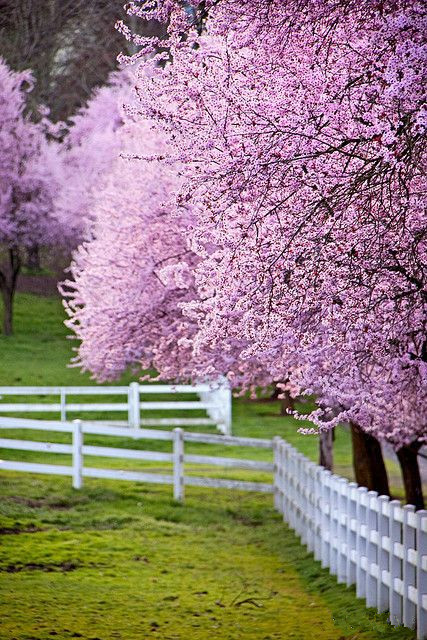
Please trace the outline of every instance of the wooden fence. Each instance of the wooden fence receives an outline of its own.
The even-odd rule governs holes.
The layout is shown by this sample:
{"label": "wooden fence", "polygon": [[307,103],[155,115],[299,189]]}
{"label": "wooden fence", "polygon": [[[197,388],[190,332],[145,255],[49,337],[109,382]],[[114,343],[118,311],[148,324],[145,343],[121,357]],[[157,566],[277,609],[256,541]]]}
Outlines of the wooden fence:
{"label": "wooden fence", "polygon": [[[66,454],[72,454],[72,466],[5,460],[0,460],[0,470],[9,470],[48,474],[71,476],[73,488],[82,488],[84,477],[116,479],[150,483],[172,484],[175,499],[183,501],[185,485],[267,492],[273,493],[273,484],[192,476],[184,474],[184,463],[274,472],[273,463],[235,458],[185,454],[184,449],[184,442],[191,442],[272,449],[272,441],[252,438],[239,438],[223,435],[192,433],[176,428],[172,431],[150,430],[140,428],[131,430],[127,427],[116,427],[84,422],[76,420],[71,423],[59,421],[46,421],[0,417],[0,429],[24,429],[72,433],[72,444],[64,444],[7,438],[0,438],[0,448]],[[130,437],[135,439],[173,441],[173,453],[84,445],[84,434],[92,434],[109,436]],[[173,471],[172,475],[123,470],[89,467],[85,466],[83,459],[87,456],[166,462],[173,464]]]}
{"label": "wooden fence", "polygon": [[[333,474],[312,462],[279,437],[268,440],[186,432],[179,428],[169,431],[152,430],[87,423],[77,420],[73,422],[28,420],[0,417],[0,428],[33,429],[72,433],[72,444],[64,444],[0,438],[0,448],[72,454],[72,466],[0,460],[0,469],[71,476],[73,487],[81,488],[85,477],[103,478],[171,484],[175,499],[183,501],[185,485],[274,493],[275,507],[317,560],[345,585],[356,585],[356,596],[366,599],[366,606],[376,608],[378,612],[389,611],[391,624],[417,629],[417,640],[427,640],[427,511],[416,511],[412,505],[404,505]],[[274,463],[246,459],[186,454],[184,449],[185,442],[191,442],[273,449]],[[274,484],[202,477],[185,474],[185,463],[274,472]],[[172,453],[84,445],[84,434],[92,434],[172,441]],[[168,475],[135,471],[87,467],[84,463],[87,456],[167,462],[172,463],[172,473]]]}
{"label": "wooden fence", "polygon": [[301,540],[329,572],[336,576],[339,583],[356,586],[357,596],[366,600],[366,606],[376,608],[378,612],[389,611],[391,624],[395,626],[402,625],[417,630],[417,639],[423,640],[427,639],[427,511],[415,511],[414,507],[378,494],[336,475],[313,463],[282,439],[276,438],[274,442],[274,459],[275,465],[274,494],[275,506],[293,530],[300,536]]}
{"label": "wooden fence", "polygon": [[[214,425],[220,432],[231,436],[231,390],[224,379],[212,384],[186,385],[140,384],[133,382],[128,386],[47,387],[24,387],[6,386],[0,387],[0,414],[39,412],[58,413],[62,422],[66,421],[70,413],[76,414],[83,412],[127,412],[128,416],[127,425],[134,429],[143,426],[191,426]],[[140,416],[147,410],[165,410],[176,412],[183,410],[205,410],[209,417],[185,418],[181,417],[161,418],[145,418]],[[170,401],[154,401],[140,400],[145,395],[163,394],[196,394],[201,398],[197,401],[174,400]],[[70,401],[70,396],[124,396],[123,402],[111,401],[85,402]],[[9,401],[17,396],[42,396],[49,398],[50,402],[23,402]],[[57,402],[52,401],[54,396],[59,397]],[[127,424],[119,421],[115,423]]]}

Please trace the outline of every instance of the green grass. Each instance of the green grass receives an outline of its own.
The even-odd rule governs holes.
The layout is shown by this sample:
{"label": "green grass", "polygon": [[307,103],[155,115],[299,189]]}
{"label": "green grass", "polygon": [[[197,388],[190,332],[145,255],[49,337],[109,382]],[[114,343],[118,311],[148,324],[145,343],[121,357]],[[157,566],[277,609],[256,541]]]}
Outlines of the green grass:
{"label": "green grass", "polygon": [[2,620],[0,638],[46,640],[54,636],[60,638],[140,639],[151,638],[194,640],[211,638],[228,639],[362,640],[414,638],[412,631],[388,627],[385,616],[379,616],[356,600],[354,590],[339,586],[312,558],[274,512],[270,500],[261,495],[191,489],[183,506],[174,503],[167,488],[109,481],[91,481],[78,493],[71,489],[66,479],[23,476],[3,473],[1,513],[10,534],[3,537],[0,553],[0,596]]}
{"label": "green grass", "polygon": [[[354,589],[346,589],[316,563],[273,509],[270,495],[187,488],[185,505],[177,504],[171,497],[171,487],[86,479],[82,491],[73,491],[69,478],[5,472],[0,474],[0,640],[94,639],[229,640],[366,640],[415,638],[408,629],[395,629],[355,597]],[[60,301],[19,294],[16,307],[16,336],[0,339],[0,385],[56,385],[91,384],[89,377],[67,367],[72,343],[65,338]],[[316,438],[299,436],[294,419],[277,417],[278,404],[258,403],[242,399],[234,402],[234,434],[261,437],[282,435],[313,459],[317,456]],[[187,443],[185,451],[271,460],[270,451]],[[170,443],[86,435],[84,442],[170,451]],[[340,429],[335,444],[337,472],[351,476],[348,433]],[[167,464],[91,458],[90,466],[168,470]],[[61,463],[66,456],[2,450],[1,458]],[[203,470],[211,476],[270,481],[269,474],[210,468]],[[68,434],[33,432],[38,440],[69,442]],[[193,465],[185,471],[201,474],[201,468]],[[17,431],[2,431],[3,436],[17,437]],[[21,431],[18,437],[32,437],[30,432]],[[123,384],[133,378],[126,375]]]}

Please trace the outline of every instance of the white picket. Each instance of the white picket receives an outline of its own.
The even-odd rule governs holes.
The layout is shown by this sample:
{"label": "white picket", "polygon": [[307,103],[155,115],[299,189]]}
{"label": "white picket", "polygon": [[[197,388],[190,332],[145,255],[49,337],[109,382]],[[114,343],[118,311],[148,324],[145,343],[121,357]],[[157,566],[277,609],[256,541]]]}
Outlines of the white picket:
{"label": "white picket", "polygon": [[400,501],[394,500],[390,502],[390,548],[389,552],[390,574],[390,596],[389,600],[390,620],[394,626],[398,626],[402,624],[403,616],[403,604],[402,599],[403,591],[402,568],[402,560],[396,551],[401,547],[402,541],[402,523],[403,517],[399,517],[400,512],[404,516]]}
{"label": "white picket", "polygon": [[390,500],[389,496],[382,495],[378,497],[378,557],[377,604],[377,611],[381,613],[388,610],[389,606],[390,592],[389,583],[390,585],[390,556],[389,552],[390,544],[390,537],[389,528],[390,520],[389,516],[390,510],[389,506]]}
{"label": "white picket", "polygon": [[180,501],[184,500],[184,431],[180,428],[175,428],[173,432],[173,477],[174,499]]}
{"label": "white picket", "polygon": [[427,511],[414,512],[414,507],[410,505],[402,506],[399,501],[390,501],[389,496],[382,496],[332,474],[323,468],[314,467],[312,463],[286,443],[278,444],[278,450],[284,453],[278,456],[275,485],[279,487],[284,500],[279,501],[279,509],[283,514],[285,520],[306,543],[308,549],[314,551],[314,555],[332,574],[336,574],[339,582],[344,582],[349,586],[355,583],[357,596],[366,600],[367,606],[376,607],[379,612],[390,611],[390,623],[417,629],[417,640],[427,640]]}
{"label": "white picket", "polygon": [[416,511],[414,505],[404,505],[403,510],[404,514],[403,521],[403,542],[402,540],[403,550],[403,625],[411,629],[415,628],[416,616],[416,602],[413,601],[412,595],[412,591],[415,587],[416,583],[416,567],[409,551],[415,547],[416,529],[410,516]]}
{"label": "white picket", "polygon": [[83,444],[83,439],[82,424],[80,420],[75,420],[73,424],[73,434],[72,447],[73,451],[72,455],[73,475],[73,488],[80,489],[83,484],[83,454],[82,450]]}
{"label": "white picket", "polygon": [[347,532],[349,519],[348,514],[349,488],[349,483],[347,479],[343,478],[339,478],[338,485],[338,533],[337,537],[338,541],[338,547],[337,551],[338,555],[337,562],[337,581],[340,583],[346,583],[347,571],[347,557],[348,553],[347,540],[348,539]]}
{"label": "white picket", "polygon": [[417,512],[417,527],[416,531],[417,545],[417,609],[417,640],[423,640],[427,634],[427,510],[421,510]]}

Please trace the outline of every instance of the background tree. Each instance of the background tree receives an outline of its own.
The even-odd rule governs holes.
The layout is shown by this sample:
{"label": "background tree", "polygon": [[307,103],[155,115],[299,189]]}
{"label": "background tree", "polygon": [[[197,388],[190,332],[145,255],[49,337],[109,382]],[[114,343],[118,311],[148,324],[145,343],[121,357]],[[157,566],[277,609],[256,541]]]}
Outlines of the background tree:
{"label": "background tree", "polygon": [[42,124],[34,124],[24,114],[27,91],[32,88],[33,80],[31,74],[14,72],[0,59],[0,249],[1,253],[0,286],[4,307],[3,331],[7,336],[12,333],[13,301],[18,276],[22,262],[22,253],[25,248],[35,245],[54,245],[66,243],[70,240],[69,226],[66,219],[58,217],[55,213],[54,201],[55,193],[59,187],[56,176],[58,160],[56,142],[47,142]]}
{"label": "background tree", "polygon": [[[38,105],[46,105],[54,122],[67,120],[88,100],[94,88],[105,84],[110,73],[118,68],[116,57],[123,48],[123,37],[113,29],[114,23],[125,16],[122,4],[108,0],[48,0],[41,2],[34,0],[0,0],[0,38],[2,45],[2,55],[13,69],[20,71],[31,67],[35,80],[35,87],[30,97],[29,106],[37,114]],[[159,23],[139,21],[138,27],[143,34],[161,34],[164,29]],[[129,46],[129,53],[136,51]]]}

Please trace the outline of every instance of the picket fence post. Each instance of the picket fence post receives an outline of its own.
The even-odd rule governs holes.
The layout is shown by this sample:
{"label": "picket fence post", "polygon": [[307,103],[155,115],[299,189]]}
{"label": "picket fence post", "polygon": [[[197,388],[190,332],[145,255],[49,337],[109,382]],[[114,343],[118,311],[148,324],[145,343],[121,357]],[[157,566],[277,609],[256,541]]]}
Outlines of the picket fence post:
{"label": "picket fence post", "polygon": [[73,470],[72,474],[72,485],[74,489],[78,489],[82,488],[83,482],[83,451],[82,453],[83,442],[82,421],[78,419],[73,421],[72,444],[72,466]]}
{"label": "picket fence post", "polygon": [[322,531],[321,527],[322,519],[322,502],[321,504],[322,497],[323,475],[323,470],[321,466],[316,465],[315,470],[315,475],[314,496],[315,502],[314,525],[314,556],[317,561],[321,561],[322,537]]}
{"label": "picket fence post", "polygon": [[349,484],[348,480],[344,478],[340,478],[338,488],[338,511],[337,515],[338,521],[338,548],[337,571],[337,577],[338,583],[346,583],[347,571],[348,539],[347,532],[349,525],[348,509],[349,497]]}
{"label": "picket fence post", "polygon": [[387,580],[386,578],[390,579],[390,555],[385,548],[386,542],[390,540],[390,520],[391,516],[389,504],[390,500],[389,496],[383,495],[378,497],[378,572],[377,595],[377,611],[381,613],[388,610],[389,606],[390,592],[390,588],[386,585]]}
{"label": "picket fence post", "polygon": [[331,532],[330,526],[331,520],[330,484],[332,475],[329,470],[323,469],[322,472],[323,480],[322,487],[321,510],[322,508],[321,525],[322,544],[321,547],[321,564],[322,568],[329,568],[330,564]]}
{"label": "picket fence post", "polygon": [[411,562],[408,556],[408,550],[415,548],[415,530],[409,521],[411,516],[415,511],[415,506],[407,504],[403,508],[404,515],[403,518],[403,552],[404,556],[403,561],[403,625],[411,629],[415,628],[416,616],[416,609],[415,605],[410,598],[410,592],[411,588],[415,587],[416,571],[415,567]]}
{"label": "picket fence post", "polygon": [[417,540],[417,551],[418,553],[417,562],[417,639],[420,640],[427,638],[427,510],[419,510],[417,513],[417,528],[416,532]]}
{"label": "picket fence post", "polygon": [[367,495],[367,520],[366,543],[366,561],[367,565],[366,572],[366,603],[367,607],[377,608],[378,574],[378,564],[377,560],[378,540],[378,531],[377,518],[378,510],[377,503],[378,493],[375,491],[369,491]]}
{"label": "picket fence post", "polygon": [[347,506],[348,510],[347,517],[347,556],[346,579],[346,584],[348,587],[356,583],[356,540],[357,536],[356,532],[357,522],[357,494],[356,494],[358,485],[354,482],[350,482],[347,486],[348,490],[348,495]]}
{"label": "picket fence post", "polygon": [[173,477],[174,499],[182,502],[184,499],[184,431],[180,428],[175,428],[173,431]]}
{"label": "picket fence post", "polygon": [[274,505],[277,511],[281,512],[281,475],[282,471],[281,466],[281,439],[279,436],[275,436],[272,441],[273,453],[274,475],[273,479],[274,495]]}
{"label": "picket fence post", "polygon": [[357,530],[356,535],[356,596],[359,598],[366,598],[366,547],[367,525],[367,509],[368,491],[366,487],[357,487],[356,526]]}
{"label": "picket fence post", "polygon": [[403,609],[402,606],[402,597],[398,591],[399,586],[402,582],[402,561],[396,553],[396,549],[400,547],[402,542],[402,525],[398,515],[399,511],[402,511],[400,501],[394,500],[390,502],[390,556],[389,560],[390,564],[390,594],[389,601],[390,621],[392,625],[399,626],[402,622]]}
{"label": "picket fence post", "polygon": [[136,429],[140,428],[140,391],[138,382],[131,382],[129,386],[128,397],[128,424],[130,428]]}
{"label": "picket fence post", "polygon": [[66,421],[66,392],[64,388],[61,388],[60,393],[60,417],[61,421]]}

